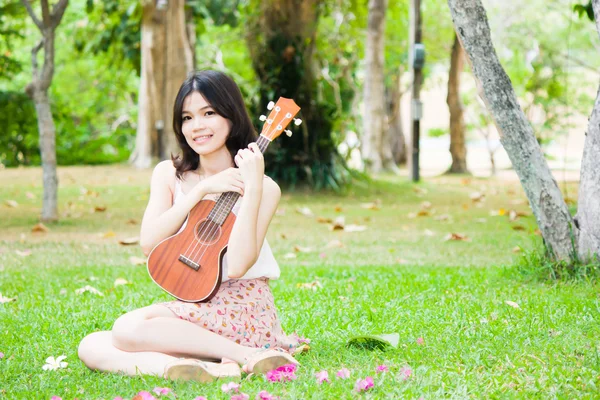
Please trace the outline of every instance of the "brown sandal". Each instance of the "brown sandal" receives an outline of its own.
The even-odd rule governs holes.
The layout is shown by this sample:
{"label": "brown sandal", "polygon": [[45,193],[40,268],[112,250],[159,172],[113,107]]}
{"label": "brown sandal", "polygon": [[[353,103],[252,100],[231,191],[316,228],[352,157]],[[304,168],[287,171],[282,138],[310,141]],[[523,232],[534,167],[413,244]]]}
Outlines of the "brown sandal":
{"label": "brown sandal", "polygon": [[275,350],[268,350],[261,350],[246,358],[246,363],[242,368],[243,371],[248,374],[254,373],[255,374],[264,374],[269,371],[276,369],[284,365],[291,364],[299,365],[299,362],[295,360],[292,356],[286,353]]}
{"label": "brown sandal", "polygon": [[223,358],[221,363],[217,363],[207,362],[195,359],[179,359],[171,362],[165,366],[164,378],[175,380],[181,379],[186,381],[191,380],[203,383],[212,382],[219,379],[230,379],[237,380],[241,379],[241,371],[237,362],[229,359]]}

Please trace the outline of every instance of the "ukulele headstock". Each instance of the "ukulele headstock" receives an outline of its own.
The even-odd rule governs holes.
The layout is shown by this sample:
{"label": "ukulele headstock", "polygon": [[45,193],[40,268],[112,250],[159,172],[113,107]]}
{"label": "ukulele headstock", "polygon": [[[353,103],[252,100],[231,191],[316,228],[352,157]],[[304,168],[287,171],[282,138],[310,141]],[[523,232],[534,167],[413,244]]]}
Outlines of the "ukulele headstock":
{"label": "ukulele headstock", "polygon": [[270,102],[266,108],[271,111],[268,117],[263,115],[260,116],[260,120],[264,122],[261,135],[272,141],[281,135],[285,131],[288,136],[292,135],[291,131],[285,129],[293,120],[296,126],[300,125],[303,122],[298,118],[294,118],[301,108],[291,99],[280,97],[277,103]]}

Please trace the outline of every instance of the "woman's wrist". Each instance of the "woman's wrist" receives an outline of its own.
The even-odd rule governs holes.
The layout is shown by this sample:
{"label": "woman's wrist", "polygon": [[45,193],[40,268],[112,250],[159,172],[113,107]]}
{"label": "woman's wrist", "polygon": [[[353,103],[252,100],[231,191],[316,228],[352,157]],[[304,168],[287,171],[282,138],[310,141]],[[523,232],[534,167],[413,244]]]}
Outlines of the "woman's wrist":
{"label": "woman's wrist", "polygon": [[192,190],[192,193],[197,202],[201,201],[207,194],[207,192],[202,183],[202,182],[197,183]]}

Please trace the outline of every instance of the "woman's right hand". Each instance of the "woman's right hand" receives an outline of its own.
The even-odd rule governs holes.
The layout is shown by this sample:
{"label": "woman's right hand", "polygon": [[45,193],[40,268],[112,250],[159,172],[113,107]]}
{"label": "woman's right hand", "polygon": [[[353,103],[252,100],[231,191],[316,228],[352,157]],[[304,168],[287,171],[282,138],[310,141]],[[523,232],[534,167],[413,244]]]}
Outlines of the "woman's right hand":
{"label": "woman's right hand", "polygon": [[239,169],[232,167],[206,178],[201,180],[200,180],[197,186],[201,188],[200,190],[206,194],[218,194],[226,192],[235,192],[243,196],[244,192],[244,183]]}

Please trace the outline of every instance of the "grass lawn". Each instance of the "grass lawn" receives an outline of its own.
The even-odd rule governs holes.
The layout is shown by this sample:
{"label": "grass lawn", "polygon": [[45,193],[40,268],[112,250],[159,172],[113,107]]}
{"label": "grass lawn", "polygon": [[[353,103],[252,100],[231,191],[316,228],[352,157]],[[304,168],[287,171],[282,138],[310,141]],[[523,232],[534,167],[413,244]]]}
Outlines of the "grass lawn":
{"label": "grass lawn", "polygon": [[[419,398],[599,398],[600,375],[600,301],[598,285],[581,283],[544,283],[526,281],[513,266],[520,256],[516,246],[528,250],[540,245],[541,240],[518,182],[440,177],[415,185],[402,178],[384,176],[368,187],[355,187],[345,196],[285,192],[267,237],[282,268],[282,279],[271,282],[284,329],[312,339],[310,352],[300,355],[296,381],[271,384],[261,377],[243,381],[241,389],[253,399],[263,389],[284,399]],[[179,399],[192,399],[200,394],[210,399],[228,399],[217,384],[177,383],[147,376],[133,378],[89,371],[77,358],[77,344],[88,332],[110,329],[115,318],[128,311],[170,298],[151,281],[144,265],[134,265],[130,257],[144,257],[138,246],[123,246],[118,241],[137,235],[148,194],[150,171],[137,171],[121,166],[60,168],[60,222],[44,233],[32,233],[41,205],[41,169],[0,170],[0,294],[17,300],[0,304],[0,399],[49,399],[54,395],[67,399],[95,399],[132,398],[137,392],[163,386],[173,389]],[[348,338],[358,334],[397,332],[401,336],[398,349],[369,351],[345,347]],[[346,225],[367,226],[363,232],[333,230],[316,219],[334,219],[344,215]],[[53,371],[42,371],[47,357],[65,355],[69,367]],[[356,379],[373,376],[375,386],[360,395],[353,390]],[[316,384],[315,373],[327,369],[332,383]],[[349,380],[338,380],[334,374],[344,366],[352,371]],[[85,285],[92,285],[104,295],[74,293]],[[444,240],[449,233],[465,234],[468,240]],[[311,218],[296,211],[305,206],[315,214]],[[390,372],[376,373],[377,365],[387,364]],[[115,286],[116,278],[124,278],[131,284]],[[575,189],[569,187],[569,196],[576,198]],[[379,209],[366,207],[375,201]],[[406,367],[412,375],[405,379]]]}

